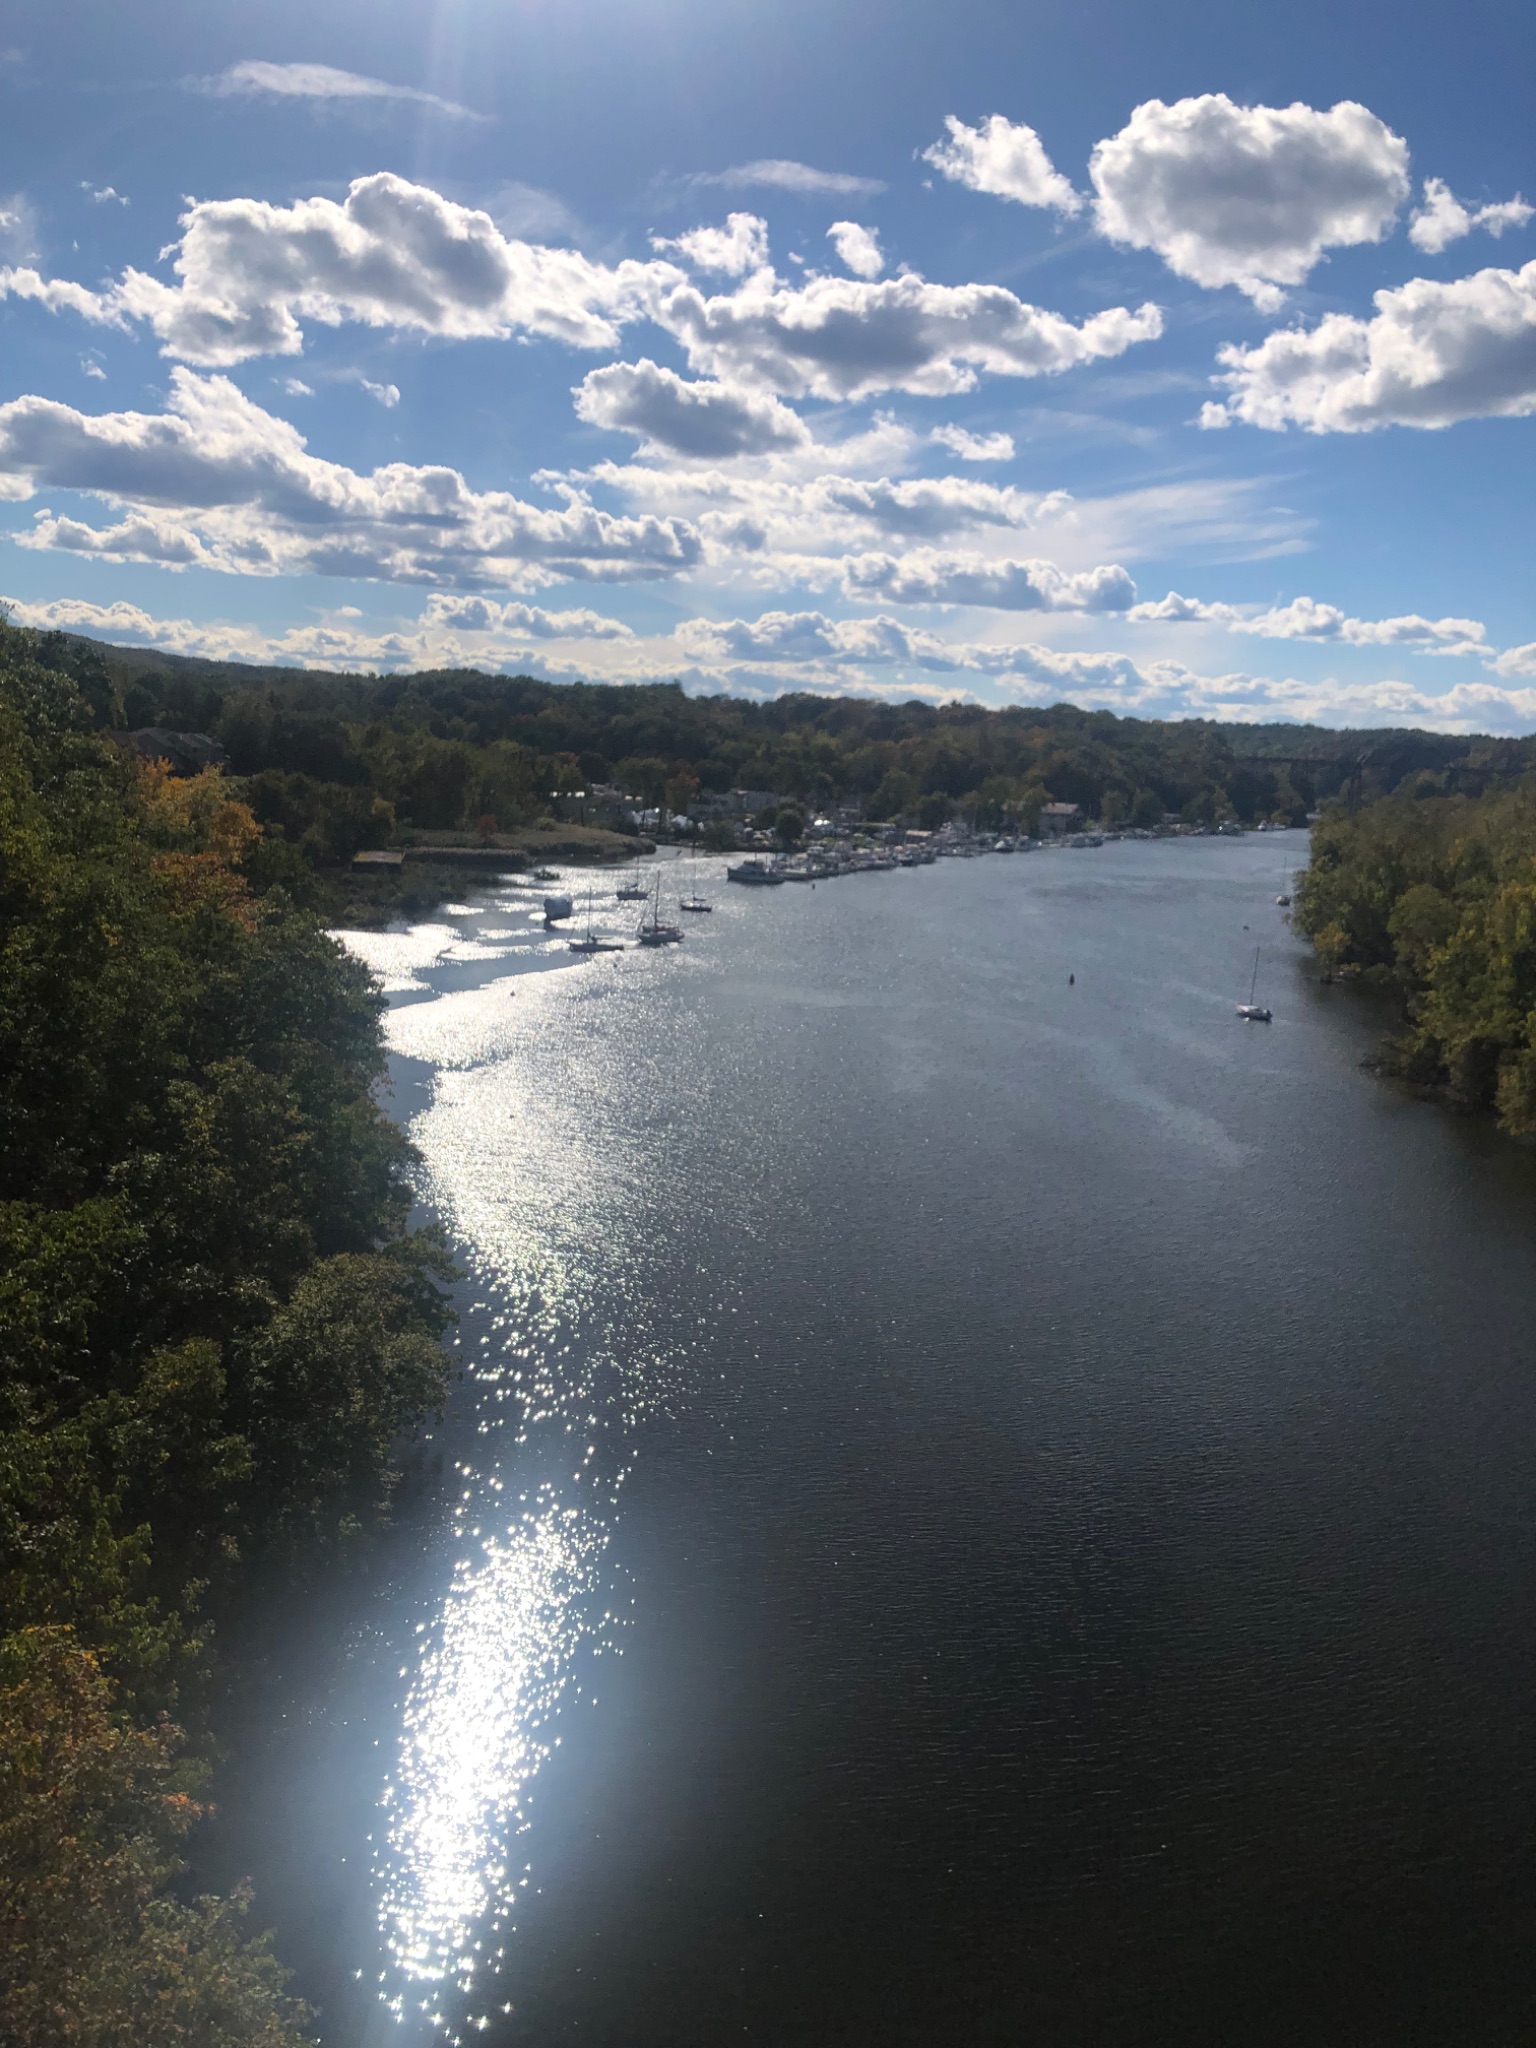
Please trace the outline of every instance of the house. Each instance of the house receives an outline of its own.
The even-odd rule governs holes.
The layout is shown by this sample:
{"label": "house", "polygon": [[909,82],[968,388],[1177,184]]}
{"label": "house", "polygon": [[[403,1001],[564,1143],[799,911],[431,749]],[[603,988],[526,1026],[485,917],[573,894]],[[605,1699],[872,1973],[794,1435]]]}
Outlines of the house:
{"label": "house", "polygon": [[1039,828],[1041,837],[1057,837],[1077,832],[1082,828],[1083,814],[1079,804],[1053,801],[1043,806],[1040,813]]}

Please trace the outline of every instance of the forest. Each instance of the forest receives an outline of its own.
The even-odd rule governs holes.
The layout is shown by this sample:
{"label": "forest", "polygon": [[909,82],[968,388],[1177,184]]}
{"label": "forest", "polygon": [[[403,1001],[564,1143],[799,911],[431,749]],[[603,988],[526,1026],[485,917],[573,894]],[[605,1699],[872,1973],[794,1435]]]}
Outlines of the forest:
{"label": "forest", "polygon": [[466,670],[377,677],[256,668],[132,651],[55,633],[38,642],[38,658],[73,678],[102,728],[196,730],[219,741],[265,834],[264,874],[300,890],[299,848],[309,868],[334,867],[404,831],[511,830],[544,814],[561,793],[613,782],[647,803],[685,812],[698,795],[750,787],[813,806],[852,802],[871,820],[903,819],[931,827],[956,814],[986,827],[1031,826],[1045,801],[1071,801],[1105,823],[1301,822],[1329,797],[1368,802],[1414,778],[1473,795],[1536,766],[1533,743],[1410,732],[1332,732],[1317,728],[1142,720],[1068,706],[1002,708],[798,694],[761,703],[734,696],[689,697],[679,687],[557,684]]}
{"label": "forest", "polygon": [[11,2048],[125,2048],[173,2042],[288,2048],[309,2036],[273,1956],[247,1925],[245,1898],[190,1896],[183,1875],[186,1839],[207,1800],[222,1675],[217,1651],[263,1576],[298,1585],[363,1549],[388,1513],[398,1438],[444,1400],[447,1261],[436,1238],[408,1230],[408,1152],[372,1095],[382,1069],[381,1002],[368,976],[262,868],[264,833],[240,787],[212,771],[180,780],[99,735],[103,709],[25,635],[0,627],[0,2038]]}
{"label": "forest", "polygon": [[1523,1136],[1536,1132],[1536,773],[1478,796],[1442,794],[1431,782],[1359,809],[1330,807],[1313,829],[1311,867],[1300,880],[1295,915],[1329,972],[1382,982],[1402,1001],[1404,1023],[1383,1054],[1386,1067],[1405,1080],[1434,1089],[1468,1110],[1495,1111],[1504,1129]]}

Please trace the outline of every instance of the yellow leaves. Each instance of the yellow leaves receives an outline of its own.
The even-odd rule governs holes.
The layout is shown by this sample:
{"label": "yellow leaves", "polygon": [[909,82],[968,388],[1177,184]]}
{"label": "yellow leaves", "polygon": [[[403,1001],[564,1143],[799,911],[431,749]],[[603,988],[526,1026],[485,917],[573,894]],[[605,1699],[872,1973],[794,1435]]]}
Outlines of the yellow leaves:
{"label": "yellow leaves", "polygon": [[249,929],[254,921],[249,887],[238,871],[241,860],[264,835],[248,805],[230,798],[220,772],[212,767],[188,779],[173,777],[164,761],[151,761],[139,767],[137,789],[149,840],[161,849],[152,857],[151,868],[166,886],[177,909],[213,908]]}

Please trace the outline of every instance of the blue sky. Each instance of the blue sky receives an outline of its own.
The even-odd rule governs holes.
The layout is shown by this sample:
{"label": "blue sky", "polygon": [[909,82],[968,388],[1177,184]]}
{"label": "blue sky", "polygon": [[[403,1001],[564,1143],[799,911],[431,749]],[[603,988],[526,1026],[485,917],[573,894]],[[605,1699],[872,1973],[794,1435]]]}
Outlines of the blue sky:
{"label": "blue sky", "polygon": [[1536,31],[1516,4],[1422,8],[695,0],[396,0],[394,5],[59,5],[0,13],[0,586],[17,618],[193,652],[366,669],[444,663],[762,694],[806,688],[1005,702],[1071,701],[1142,713],[1536,730],[1536,610],[1529,567],[1536,398]]}

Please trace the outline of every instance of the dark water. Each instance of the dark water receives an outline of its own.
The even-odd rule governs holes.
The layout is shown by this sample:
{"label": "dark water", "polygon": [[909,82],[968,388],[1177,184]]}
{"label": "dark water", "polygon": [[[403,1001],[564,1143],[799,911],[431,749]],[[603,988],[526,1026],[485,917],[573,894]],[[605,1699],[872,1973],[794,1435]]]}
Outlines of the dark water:
{"label": "dark water", "polygon": [[[428,1455],[445,1461],[447,1504],[423,1492],[376,1585],[344,1590],[293,1639],[287,1710],[231,1800],[222,1852],[247,1868],[335,2048],[417,2043],[435,2013],[448,2034],[500,2044],[713,2048],[715,2044],[1521,2042],[1533,2036],[1533,1588],[1536,1584],[1536,1181],[1527,1155],[1360,1072],[1372,1029],[1347,991],[1320,989],[1273,901],[1296,835],[1035,854],[762,893],[723,889],[677,951],[574,962],[541,938],[511,891],[415,949],[449,945],[394,1012],[400,1103],[468,1272],[462,1346],[474,1369]],[[1259,939],[1268,1030],[1233,1018]]]}

